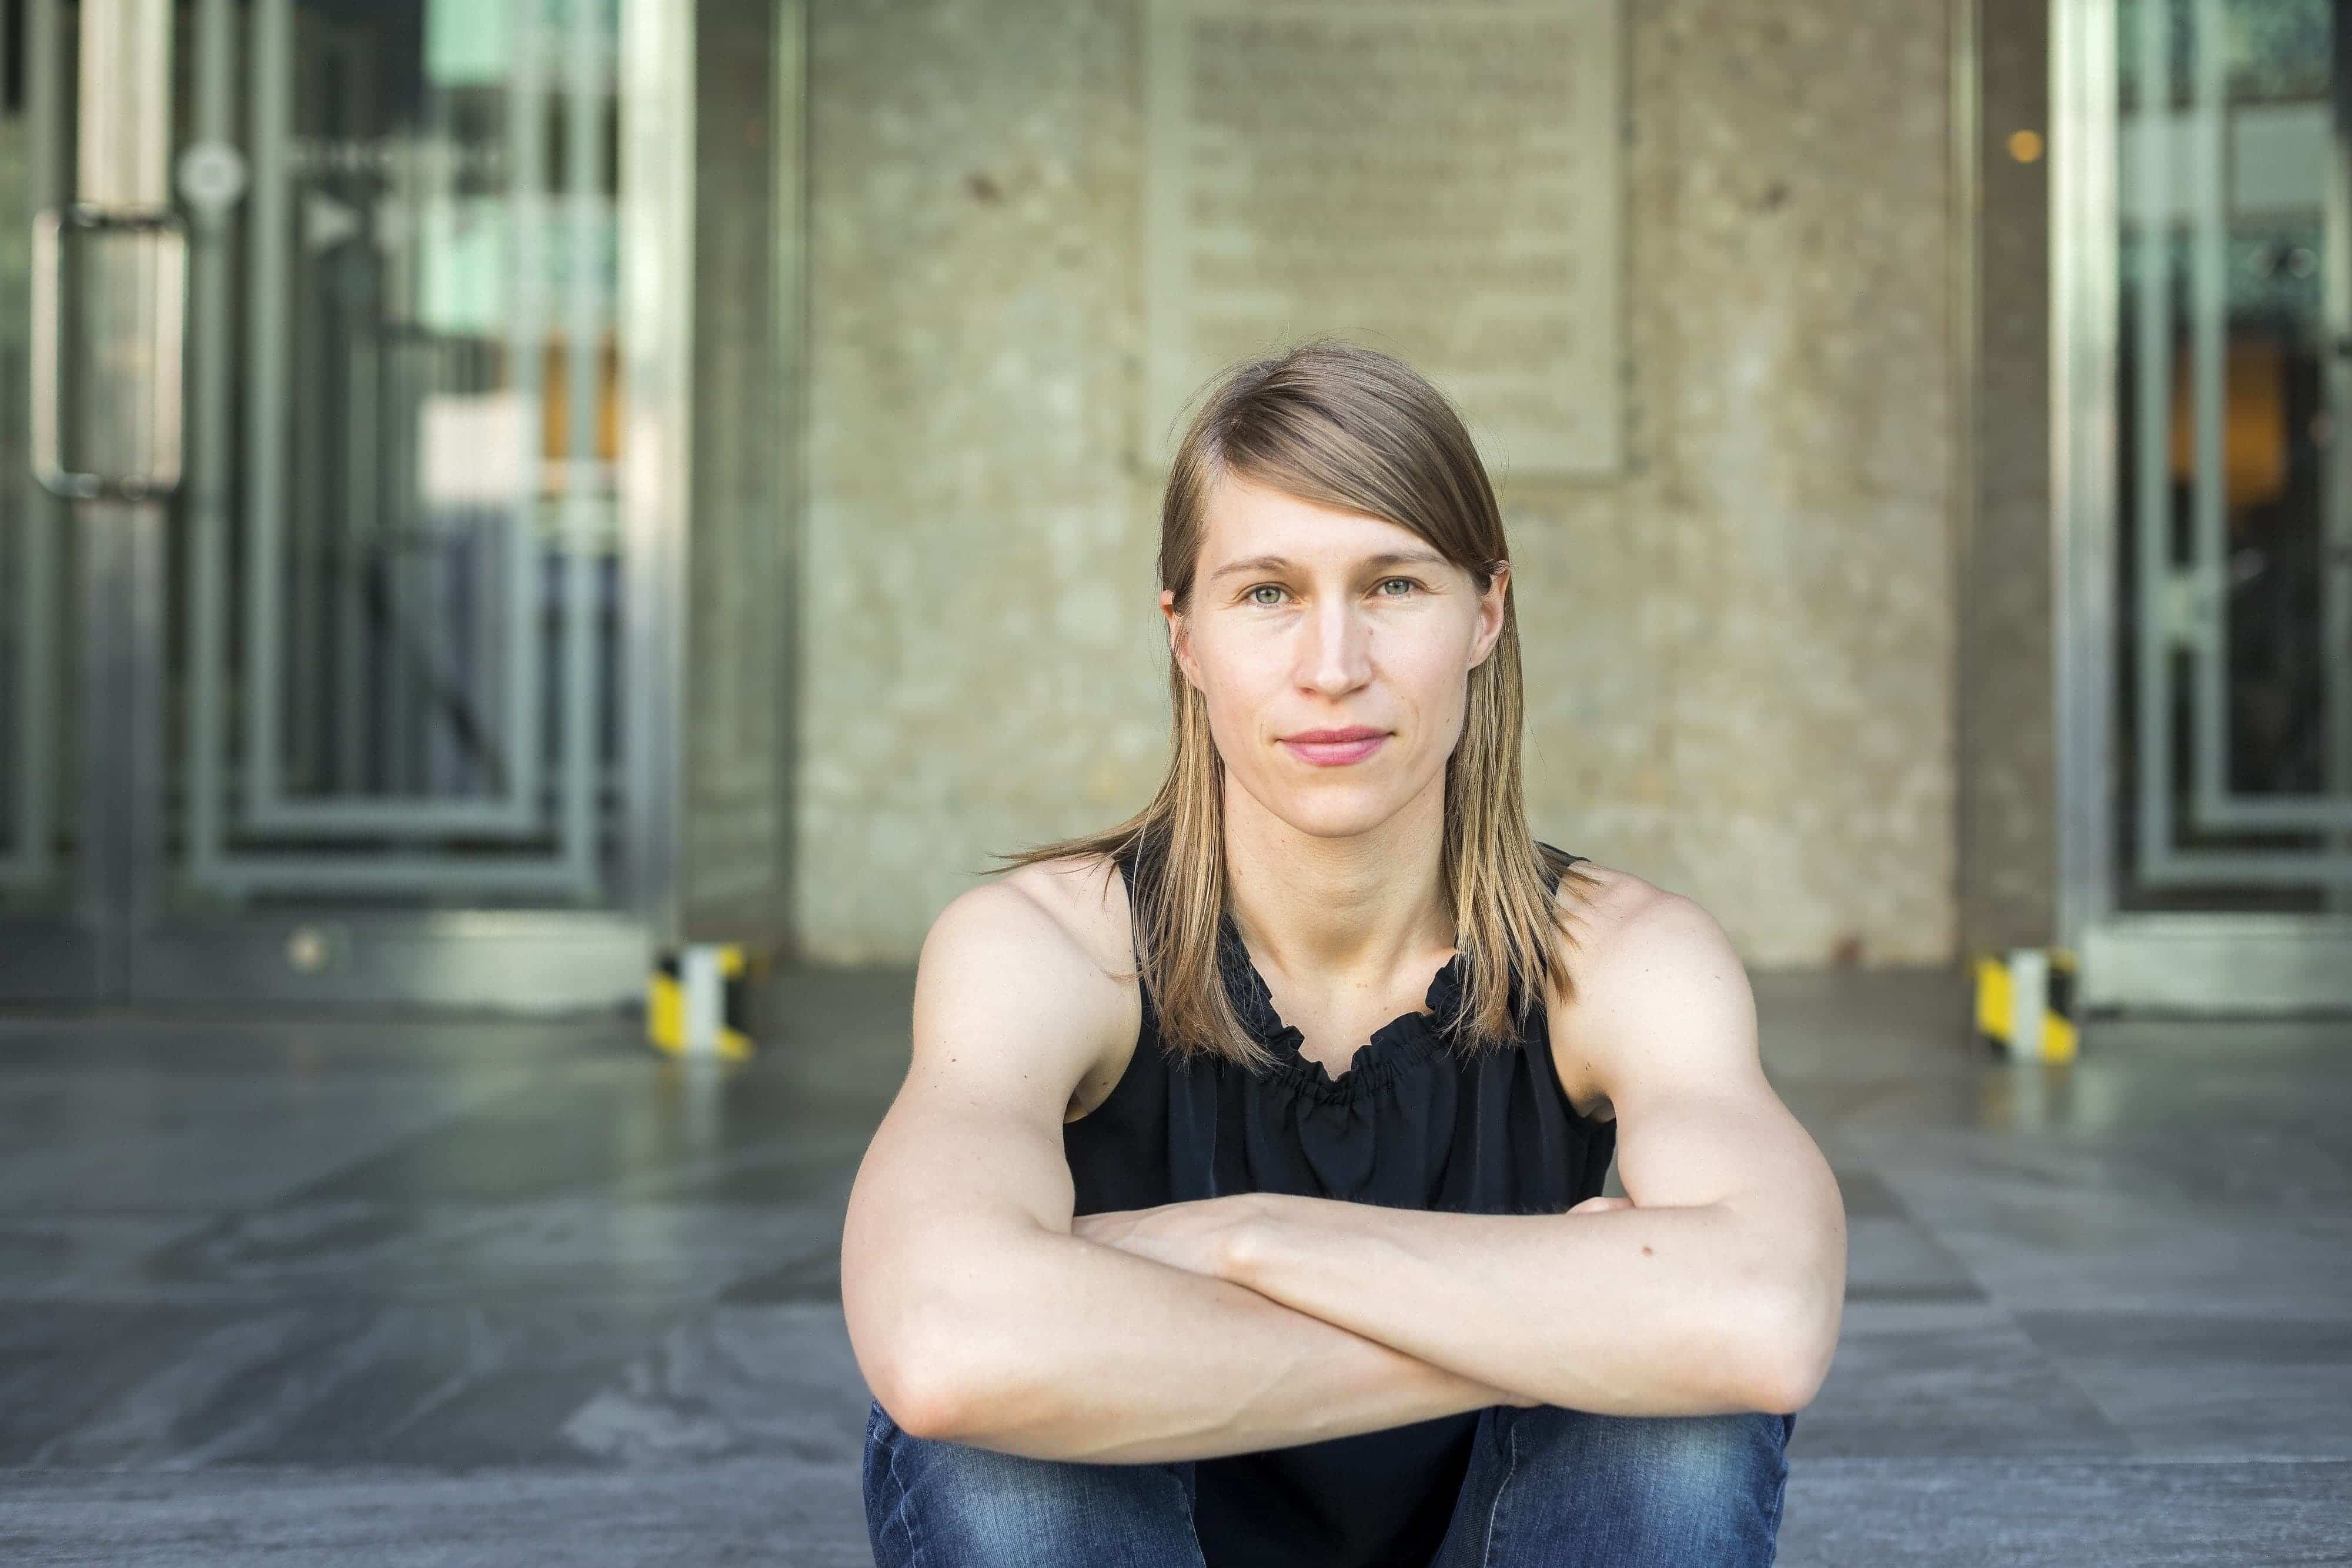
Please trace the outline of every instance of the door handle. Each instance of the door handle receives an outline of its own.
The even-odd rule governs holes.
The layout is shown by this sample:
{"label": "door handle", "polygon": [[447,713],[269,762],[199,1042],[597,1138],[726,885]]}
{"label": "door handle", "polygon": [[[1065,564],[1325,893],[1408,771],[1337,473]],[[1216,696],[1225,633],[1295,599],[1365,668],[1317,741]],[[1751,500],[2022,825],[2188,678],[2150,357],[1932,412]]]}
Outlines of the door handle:
{"label": "door handle", "polygon": [[[186,296],[186,231],[184,220],[170,208],[109,209],[79,203],[38,214],[34,220],[30,275],[29,430],[32,467],[42,487],[66,499],[155,500],[176,491],[182,478],[183,350]],[[146,409],[145,472],[121,475],[69,470],[64,466],[61,443],[59,340],[63,235],[67,232],[151,235],[155,242],[153,370]]]}

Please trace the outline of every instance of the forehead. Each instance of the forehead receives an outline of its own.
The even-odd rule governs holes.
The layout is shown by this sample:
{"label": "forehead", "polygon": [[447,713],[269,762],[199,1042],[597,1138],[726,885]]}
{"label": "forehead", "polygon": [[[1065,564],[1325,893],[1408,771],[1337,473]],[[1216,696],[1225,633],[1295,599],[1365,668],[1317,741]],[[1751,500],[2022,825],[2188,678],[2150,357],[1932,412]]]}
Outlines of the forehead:
{"label": "forehead", "polygon": [[1203,496],[1202,563],[1204,575],[1238,558],[1275,553],[1298,560],[1341,559],[1373,554],[1429,549],[1419,535],[1388,519],[1325,506],[1228,474],[1220,474]]}

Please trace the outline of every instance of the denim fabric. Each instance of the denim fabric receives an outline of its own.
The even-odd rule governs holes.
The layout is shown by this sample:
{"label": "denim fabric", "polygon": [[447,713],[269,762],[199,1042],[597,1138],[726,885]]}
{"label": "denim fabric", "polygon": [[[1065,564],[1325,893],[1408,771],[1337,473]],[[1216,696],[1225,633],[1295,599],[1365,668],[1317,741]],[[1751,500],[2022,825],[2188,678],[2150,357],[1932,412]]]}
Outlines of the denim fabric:
{"label": "denim fabric", "polygon": [[[1606,1416],[1556,1407],[1496,1406],[1481,1412],[1470,1465],[1433,1568],[1763,1568],[1774,1561],[1795,1416],[1760,1413],[1679,1417]],[[878,1568],[1265,1568],[1260,1563],[1205,1563],[1193,1527],[1194,1467],[1191,1462],[1119,1465],[1037,1459],[905,1434],[876,1401],[870,1408],[864,1462],[865,1505]]]}

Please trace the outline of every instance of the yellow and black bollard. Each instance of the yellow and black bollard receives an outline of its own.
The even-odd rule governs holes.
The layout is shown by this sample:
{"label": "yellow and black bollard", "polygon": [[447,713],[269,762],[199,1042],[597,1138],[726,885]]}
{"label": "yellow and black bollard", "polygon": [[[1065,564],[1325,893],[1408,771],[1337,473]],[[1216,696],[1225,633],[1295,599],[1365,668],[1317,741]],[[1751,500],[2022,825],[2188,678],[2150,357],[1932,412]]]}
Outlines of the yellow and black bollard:
{"label": "yellow and black bollard", "polygon": [[730,944],[692,944],[660,953],[648,984],[646,1019],[648,1042],[680,1058],[712,1057],[728,1061],[746,1061],[753,1051],[749,1030],[749,965],[743,946]]}
{"label": "yellow and black bollard", "polygon": [[2079,1048],[2075,1002],[2077,961],[2073,952],[2057,948],[2015,948],[2004,955],[1979,956],[1975,962],[1975,1028],[1981,1039],[2015,1060],[2055,1062],[2074,1061]]}

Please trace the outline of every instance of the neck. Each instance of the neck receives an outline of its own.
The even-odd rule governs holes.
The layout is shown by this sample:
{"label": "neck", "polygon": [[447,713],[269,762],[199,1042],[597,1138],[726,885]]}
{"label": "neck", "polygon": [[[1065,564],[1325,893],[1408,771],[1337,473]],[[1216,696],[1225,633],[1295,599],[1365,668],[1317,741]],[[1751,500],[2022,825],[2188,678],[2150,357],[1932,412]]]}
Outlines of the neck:
{"label": "neck", "polygon": [[1259,966],[1314,989],[1389,991],[1400,974],[1423,976],[1454,947],[1455,927],[1442,883],[1444,779],[1442,775],[1388,821],[1360,834],[1337,839],[1305,834],[1270,812],[1227,778],[1224,793],[1224,840],[1227,894],[1235,925]]}

